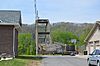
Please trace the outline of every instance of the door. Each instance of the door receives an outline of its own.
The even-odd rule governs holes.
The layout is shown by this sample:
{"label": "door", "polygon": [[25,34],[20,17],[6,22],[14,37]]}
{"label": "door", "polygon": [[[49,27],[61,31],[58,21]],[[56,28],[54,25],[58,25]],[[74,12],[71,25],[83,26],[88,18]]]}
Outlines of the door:
{"label": "door", "polygon": [[98,41],[94,41],[96,46],[96,49],[100,49],[100,45],[99,40]]}
{"label": "door", "polygon": [[90,45],[90,55],[94,50],[94,49],[93,45]]}

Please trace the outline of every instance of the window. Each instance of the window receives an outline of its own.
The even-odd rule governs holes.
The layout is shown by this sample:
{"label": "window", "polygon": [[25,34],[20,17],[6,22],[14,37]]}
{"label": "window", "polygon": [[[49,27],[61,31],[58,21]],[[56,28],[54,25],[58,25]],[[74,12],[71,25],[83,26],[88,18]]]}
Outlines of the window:
{"label": "window", "polygon": [[93,42],[97,45],[95,46],[99,46],[100,44],[99,45],[99,40]]}
{"label": "window", "polygon": [[100,45],[96,45],[96,46],[100,46]]}
{"label": "window", "polygon": [[0,24],[1,23],[4,21],[0,20]]}
{"label": "window", "polygon": [[96,55],[100,55],[100,50],[96,50],[95,56]]}
{"label": "window", "polygon": [[90,43],[89,41],[89,44],[93,44],[92,40]]}
{"label": "window", "polygon": [[93,42],[98,43],[99,43],[99,40]]}
{"label": "window", "polygon": [[96,52],[96,51],[95,49],[92,53],[94,56]]}
{"label": "window", "polygon": [[100,50],[94,50],[92,54],[95,55],[100,55]]}

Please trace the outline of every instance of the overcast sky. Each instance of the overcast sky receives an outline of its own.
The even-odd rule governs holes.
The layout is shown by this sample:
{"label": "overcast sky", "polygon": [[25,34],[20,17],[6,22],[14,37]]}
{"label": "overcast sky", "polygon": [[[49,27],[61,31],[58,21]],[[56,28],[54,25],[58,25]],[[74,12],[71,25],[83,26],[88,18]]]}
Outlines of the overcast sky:
{"label": "overcast sky", "polygon": [[[66,21],[79,23],[87,23],[85,22],[91,23],[95,23],[95,21],[100,20],[100,0],[37,0],[37,6],[39,13],[39,17],[42,18],[48,18],[52,24],[53,23],[62,21]],[[34,0],[0,0],[1,1],[0,4],[0,9],[3,10],[7,10],[5,9],[12,10],[21,10],[22,14],[22,17],[23,23],[31,24],[34,23],[35,14],[34,13]]]}

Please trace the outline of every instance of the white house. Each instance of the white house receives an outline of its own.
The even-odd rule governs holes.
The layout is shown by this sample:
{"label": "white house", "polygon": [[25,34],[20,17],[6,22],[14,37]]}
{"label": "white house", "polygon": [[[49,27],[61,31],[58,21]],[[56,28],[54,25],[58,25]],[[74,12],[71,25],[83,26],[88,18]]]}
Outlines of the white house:
{"label": "white house", "polygon": [[100,21],[96,21],[96,22],[88,35],[85,40],[85,41],[87,44],[86,45],[86,49],[88,52],[88,54],[92,53],[94,49],[100,49]]}

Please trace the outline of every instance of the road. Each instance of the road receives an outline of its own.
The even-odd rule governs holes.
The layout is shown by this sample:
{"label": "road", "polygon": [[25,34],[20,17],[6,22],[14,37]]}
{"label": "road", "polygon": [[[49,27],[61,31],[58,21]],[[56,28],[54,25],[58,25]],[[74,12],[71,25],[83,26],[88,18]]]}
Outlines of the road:
{"label": "road", "polygon": [[67,57],[48,57],[43,59],[42,61],[42,65],[40,66],[88,66],[86,60],[86,59],[79,58],[70,56],[65,56]]}

